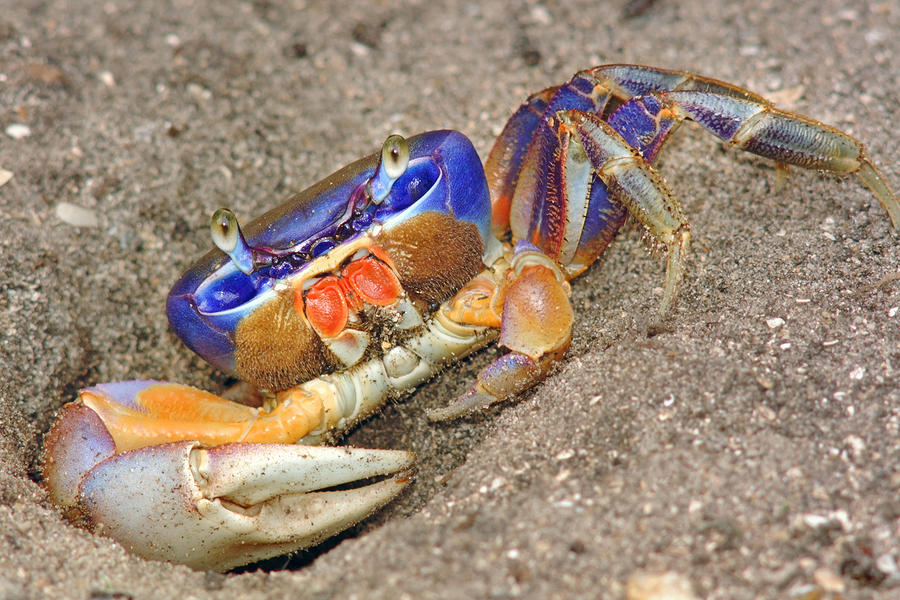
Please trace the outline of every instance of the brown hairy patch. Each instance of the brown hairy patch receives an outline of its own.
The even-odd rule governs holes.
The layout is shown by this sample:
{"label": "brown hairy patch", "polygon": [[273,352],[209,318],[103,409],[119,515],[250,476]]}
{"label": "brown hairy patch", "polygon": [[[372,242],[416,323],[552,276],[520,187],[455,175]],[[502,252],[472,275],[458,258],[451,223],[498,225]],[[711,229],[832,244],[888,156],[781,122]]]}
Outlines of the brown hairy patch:
{"label": "brown hairy patch", "polygon": [[262,389],[278,391],[308,380],[316,376],[333,370],[337,362],[302,316],[298,315],[294,308],[292,293],[281,294],[246,317],[239,323],[235,335],[235,365],[238,376]]}
{"label": "brown hairy patch", "polygon": [[412,298],[433,306],[447,299],[484,268],[481,260],[484,249],[478,229],[473,223],[458,220],[446,214],[429,211],[385,231],[376,240],[393,261],[404,289]]}

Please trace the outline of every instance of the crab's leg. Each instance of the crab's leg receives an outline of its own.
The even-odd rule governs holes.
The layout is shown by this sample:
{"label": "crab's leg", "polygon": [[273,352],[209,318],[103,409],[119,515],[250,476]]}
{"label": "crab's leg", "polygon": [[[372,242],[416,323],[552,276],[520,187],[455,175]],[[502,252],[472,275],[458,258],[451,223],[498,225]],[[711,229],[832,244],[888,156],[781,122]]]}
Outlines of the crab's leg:
{"label": "crab's leg", "polygon": [[[667,185],[635,148],[629,145],[616,130],[595,113],[570,110],[557,112],[546,124],[555,133],[554,144],[545,149],[555,160],[538,165],[535,196],[542,209],[531,221],[529,238],[518,243],[507,276],[497,286],[496,296],[503,299],[500,343],[511,351],[481,371],[474,386],[450,406],[428,414],[434,420],[450,419],[487,406],[528,388],[544,378],[555,363],[562,358],[570,343],[573,319],[566,276],[554,259],[566,256],[571,248],[581,245],[582,232],[570,239],[568,212],[577,206],[588,209],[586,202],[597,189],[628,211],[667,251],[667,271],[660,314],[665,316],[675,299],[690,238],[690,229]],[[591,231],[594,237],[608,235],[603,231]],[[459,312],[461,319],[476,317]]]}
{"label": "crab's leg", "polygon": [[591,80],[619,100],[625,101],[633,97],[646,95],[650,93],[680,90],[692,90],[708,92],[750,100],[760,103],[767,103],[765,98],[748,90],[732,84],[711,78],[696,75],[688,72],[629,64],[607,64],[582,71],[577,75]]}
{"label": "crab's leg", "polygon": [[491,193],[492,209],[492,225],[495,235],[501,237],[511,228],[514,237],[521,237],[520,232],[526,229],[533,215],[532,209],[539,210],[539,202],[532,201],[536,188],[534,180],[538,173],[540,164],[553,154],[551,149],[555,143],[556,132],[547,124],[547,117],[561,110],[579,110],[601,114],[609,97],[609,92],[598,86],[592,77],[578,74],[567,83],[546,89],[531,96],[511,117],[492,148],[484,167]]}
{"label": "crab's leg", "polygon": [[342,371],[319,377],[277,394],[272,409],[250,407],[189,386],[157,381],[133,381],[102,384],[82,391],[77,403],[91,410],[101,421],[113,440],[117,453],[178,440],[194,440],[210,446],[236,442],[316,444],[350,427],[376,410],[390,397],[411,389],[434,375],[447,361],[457,359],[490,343],[496,336],[496,327],[487,324],[451,322],[438,316],[426,322],[416,334],[386,351],[383,357],[374,358]]}
{"label": "crab's leg", "polygon": [[862,143],[842,131],[805,116],[775,108],[768,100],[747,90],[713,79],[676,71],[670,71],[632,65],[610,65],[587,70],[583,75],[595,77],[599,85],[606,88],[617,98],[624,99],[652,94],[669,109],[667,118],[679,121],[688,118],[695,121],[719,138],[738,148],[775,160],[778,165],[796,165],[804,168],[828,171],[838,175],[855,174],[873,193],[888,213],[895,228],[900,228],[900,202],[868,156]]}
{"label": "crab's leg", "polygon": [[552,259],[527,242],[519,242],[508,270],[501,277],[499,284],[492,283],[489,278],[478,279],[462,290],[441,310],[453,322],[483,324],[500,328],[500,344],[511,350],[480,372],[474,385],[451,405],[427,412],[429,419],[436,421],[447,420],[471,413],[525,390],[544,378],[556,362],[562,359],[570,344],[573,321],[573,312],[569,301],[570,289],[564,274]]}
{"label": "crab's leg", "polygon": [[511,203],[523,161],[527,153],[535,132],[540,125],[548,103],[560,88],[552,87],[532,95],[510,118],[493,146],[484,166],[485,174],[491,191],[492,205],[492,228],[495,235],[501,238],[509,228]]}
{"label": "crab's leg", "polygon": [[873,193],[888,213],[895,228],[900,227],[900,203],[868,156],[862,143],[841,131],[804,116],[780,110],[768,104],[705,92],[675,91],[658,94],[680,118],[690,118],[718,137],[741,149],[775,160],[779,163],[832,172],[838,175],[855,174]]}
{"label": "crab's leg", "polygon": [[681,212],[679,204],[663,179],[635,149],[631,147],[613,127],[596,115],[577,111],[570,111],[556,115],[569,133],[569,143],[584,153],[595,170],[598,177],[607,187],[609,195],[619,203],[641,224],[654,240],[664,245],[667,250],[666,276],[662,301],[659,310],[660,315],[667,314],[676,297],[690,240],[690,227]]}
{"label": "crab's leg", "polygon": [[675,117],[671,110],[654,95],[648,95],[630,99],[609,115],[607,122],[629,145],[638,150],[646,161],[650,163],[655,161],[665,142],[678,127],[682,120]]}

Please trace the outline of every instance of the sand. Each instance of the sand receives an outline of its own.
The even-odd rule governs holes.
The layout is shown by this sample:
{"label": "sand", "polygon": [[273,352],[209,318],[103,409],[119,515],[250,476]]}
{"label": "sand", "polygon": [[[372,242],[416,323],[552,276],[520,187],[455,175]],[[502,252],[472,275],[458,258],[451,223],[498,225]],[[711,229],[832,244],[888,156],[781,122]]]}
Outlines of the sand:
{"label": "sand", "polygon": [[580,68],[608,62],[635,62],[685,69],[741,84],[862,138],[894,188],[900,188],[895,124],[900,117],[900,6],[895,2],[655,2],[633,18],[620,2],[413,3],[247,2],[115,2],[28,0],[0,5],[0,182],[0,241],[0,598],[625,598],[626,588],[670,572],[667,587],[707,598],[894,598],[900,595],[900,441],[898,243],[884,211],[860,183],[794,169],[788,188],[777,192],[771,162],[732,151],[694,126],[683,127],[660,163],[693,226],[694,244],[678,310],[661,331],[649,326],[661,296],[663,262],[646,253],[636,231],[622,233],[599,263],[572,285],[577,320],[571,352],[555,374],[531,391],[482,415],[435,427],[422,414],[459,394],[497,351],[491,349],[452,369],[359,428],[345,442],[360,446],[414,449],[421,459],[415,483],[396,502],[350,532],[310,552],[224,576],[132,557],[113,541],[71,526],[39,485],[39,447],[57,409],[83,387],[99,381],[158,377],[221,391],[230,381],[191,354],[170,331],[162,308],[168,288],[188,262],[208,248],[207,215],[224,204],[246,219],[376,147],[390,133],[454,127],[470,137],[483,157],[511,111],[530,93],[565,80]]}

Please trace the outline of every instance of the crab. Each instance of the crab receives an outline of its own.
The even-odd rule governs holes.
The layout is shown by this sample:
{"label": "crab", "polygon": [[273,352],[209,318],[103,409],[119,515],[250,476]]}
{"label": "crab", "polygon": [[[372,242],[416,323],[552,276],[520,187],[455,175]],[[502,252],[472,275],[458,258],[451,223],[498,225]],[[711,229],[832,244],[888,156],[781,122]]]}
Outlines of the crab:
{"label": "crab", "polygon": [[242,228],[230,209],[218,209],[210,220],[214,249],[194,263],[174,285],[167,299],[168,321],[185,344],[213,365],[247,382],[227,398],[182,385],[155,381],[108,382],[82,391],[78,399],[66,405],[45,440],[42,475],[52,497],[73,519],[109,536],[142,557],[186,564],[196,569],[224,570],[312,545],[356,523],[396,496],[410,481],[416,456],[406,451],[324,446],[384,404],[432,377],[446,365],[497,340],[508,351],[486,367],[459,400],[428,415],[436,421],[466,415],[527,390],[544,379],[569,348],[573,323],[569,282],[599,257],[629,216],[642,227],[652,243],[666,252],[665,280],[657,320],[672,312],[689,248],[690,228],[672,191],[652,165],[666,141],[683,121],[691,120],[730,145],[774,160],[780,175],[790,165],[859,177],[886,209],[895,229],[900,223],[900,203],[858,140],[815,120],[776,108],[762,97],[734,85],[684,72],[634,65],[604,65],[579,72],[567,82],[532,95],[509,119],[483,166],[470,140],[456,131],[431,131],[406,139],[392,134],[379,152],[343,168]]}

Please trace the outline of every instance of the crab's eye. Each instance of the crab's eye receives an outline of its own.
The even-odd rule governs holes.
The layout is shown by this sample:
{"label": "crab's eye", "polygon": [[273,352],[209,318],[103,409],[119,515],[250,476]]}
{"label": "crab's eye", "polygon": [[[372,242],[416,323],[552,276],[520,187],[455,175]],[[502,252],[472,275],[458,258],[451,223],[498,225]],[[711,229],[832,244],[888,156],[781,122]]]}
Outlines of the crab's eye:
{"label": "crab's eye", "polygon": [[239,270],[247,274],[252,273],[254,265],[253,251],[245,241],[236,217],[232,211],[226,208],[220,208],[211,216],[210,227],[211,236],[215,245],[229,256]]}
{"label": "crab's eye", "polygon": [[239,238],[239,226],[236,218],[233,212],[226,208],[220,208],[212,214],[210,225],[211,236],[214,243],[219,249],[228,254],[232,252],[238,244]]}
{"label": "crab's eye", "polygon": [[408,165],[410,156],[408,144],[405,138],[399,135],[395,134],[388,137],[385,141],[382,148],[381,163],[386,175],[393,180],[397,179],[405,173]]}
{"label": "crab's eye", "polygon": [[389,194],[393,183],[406,172],[410,157],[408,143],[402,136],[395,134],[388,137],[383,145],[379,162],[376,171],[366,184],[366,194],[369,200],[379,205]]}

